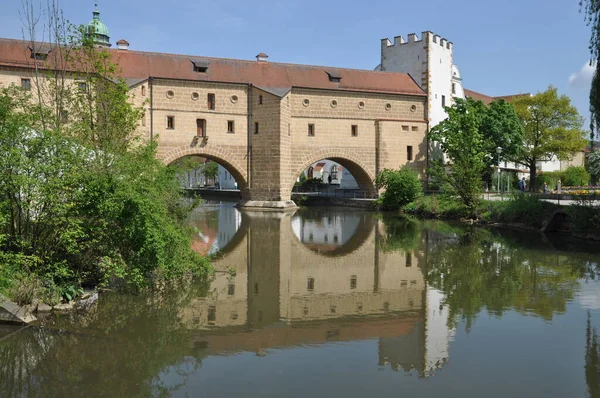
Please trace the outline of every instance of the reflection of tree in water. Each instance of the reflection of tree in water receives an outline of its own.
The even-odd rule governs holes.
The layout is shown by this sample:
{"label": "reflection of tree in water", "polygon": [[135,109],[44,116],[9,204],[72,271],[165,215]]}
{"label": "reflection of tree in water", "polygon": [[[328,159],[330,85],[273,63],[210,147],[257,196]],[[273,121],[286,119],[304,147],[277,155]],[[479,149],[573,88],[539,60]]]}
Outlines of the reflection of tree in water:
{"label": "reflection of tree in water", "polygon": [[[179,309],[193,298],[202,295],[207,288],[203,287],[192,290],[185,289],[173,294],[149,295],[128,298],[121,295],[104,295],[98,308],[84,316],[73,314],[55,318],[42,327],[31,327],[0,343],[0,396],[115,396],[132,397],[167,396],[184,384],[187,376],[201,365],[202,351],[191,346],[191,332],[183,327],[178,316]],[[163,384],[158,376],[167,369],[178,373],[180,384],[175,386]]]}
{"label": "reflection of tree in water", "polygon": [[478,229],[462,231],[455,243],[435,245],[429,248],[427,258],[427,280],[431,285],[445,293],[450,312],[450,322],[455,323],[459,316],[466,321],[467,330],[471,327],[473,322],[484,307],[492,314],[500,316],[508,309],[539,316],[547,320],[551,319],[555,313],[565,313],[566,304],[573,296],[578,284],[578,272],[573,271],[584,263],[580,257],[560,255],[552,251],[532,249],[519,245],[511,245],[488,230]]}
{"label": "reflection of tree in water", "polygon": [[385,217],[383,219],[385,227],[384,231],[380,231],[381,235],[379,242],[379,246],[383,252],[406,251],[416,250],[421,245],[422,229],[422,225],[414,220],[406,217]]}
{"label": "reflection of tree in water", "polygon": [[587,316],[586,339],[585,370],[585,376],[589,394],[591,398],[600,398],[600,348],[598,340],[598,336],[596,328],[592,328],[591,323],[591,315],[589,310]]}

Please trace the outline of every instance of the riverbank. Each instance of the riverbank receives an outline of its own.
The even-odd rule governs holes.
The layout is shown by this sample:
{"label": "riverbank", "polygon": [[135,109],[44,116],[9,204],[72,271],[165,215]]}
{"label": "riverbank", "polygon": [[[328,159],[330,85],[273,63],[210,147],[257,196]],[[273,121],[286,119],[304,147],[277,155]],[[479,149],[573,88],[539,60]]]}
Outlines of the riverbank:
{"label": "riverbank", "polygon": [[565,206],[543,200],[533,196],[525,195],[514,195],[509,200],[501,201],[492,201],[484,200],[474,211],[470,211],[458,202],[434,195],[421,197],[404,207],[401,212],[422,218],[433,219],[458,220],[472,224],[507,227],[530,230],[540,232],[559,232],[582,239],[600,241],[600,208],[582,204],[573,204]]}

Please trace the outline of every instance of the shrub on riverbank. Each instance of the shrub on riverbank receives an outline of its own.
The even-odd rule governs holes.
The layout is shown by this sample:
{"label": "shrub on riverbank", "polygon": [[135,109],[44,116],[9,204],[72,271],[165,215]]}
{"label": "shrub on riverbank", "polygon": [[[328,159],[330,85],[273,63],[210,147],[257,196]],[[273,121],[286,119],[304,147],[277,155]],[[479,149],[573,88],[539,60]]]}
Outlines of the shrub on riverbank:
{"label": "shrub on riverbank", "polygon": [[504,201],[485,201],[479,210],[479,216],[483,221],[488,222],[518,224],[523,224],[530,227],[540,228],[560,206],[546,201],[543,201],[534,196],[521,193],[517,193],[508,200]]}
{"label": "shrub on riverbank", "polygon": [[531,228],[539,229],[547,222],[556,210],[563,209],[567,214],[572,230],[577,233],[589,233],[600,236],[600,209],[594,206],[589,202],[582,202],[568,206],[561,206],[557,204],[542,200],[535,196],[521,193],[517,193],[508,200],[500,201],[482,201],[476,210],[475,215],[466,208],[462,203],[443,196],[430,195],[421,197],[402,208],[402,212],[426,218],[453,219],[472,218],[484,223],[516,224]]}
{"label": "shrub on riverbank", "polygon": [[[87,109],[72,108],[72,112],[60,114],[60,124],[53,116],[54,110],[37,101],[26,91],[12,87],[0,91],[0,261],[0,292],[24,302],[31,300],[32,295],[59,294],[68,299],[80,291],[80,286],[117,285],[137,289],[152,285],[159,279],[173,279],[185,274],[204,275],[209,271],[209,261],[191,250],[191,237],[182,225],[188,209],[182,200],[174,172],[156,159],[156,144],[136,141],[136,128],[143,111],[129,102],[127,85],[122,81],[115,84],[104,76],[87,76],[88,89],[97,88],[103,105],[101,114],[93,102]],[[62,98],[70,104],[86,105],[83,90],[73,90],[70,98]]]}
{"label": "shrub on riverbank", "polygon": [[416,215],[425,218],[433,218],[456,219],[467,217],[470,213],[469,209],[463,203],[443,195],[430,195],[417,198],[416,200],[404,206],[403,211],[407,213]]}
{"label": "shrub on riverbank", "polygon": [[422,194],[422,185],[416,172],[404,166],[399,170],[394,170],[386,169],[379,173],[375,181],[378,188],[386,189],[382,195],[377,199],[376,204],[377,208],[384,210],[399,210],[405,205],[413,201]]}

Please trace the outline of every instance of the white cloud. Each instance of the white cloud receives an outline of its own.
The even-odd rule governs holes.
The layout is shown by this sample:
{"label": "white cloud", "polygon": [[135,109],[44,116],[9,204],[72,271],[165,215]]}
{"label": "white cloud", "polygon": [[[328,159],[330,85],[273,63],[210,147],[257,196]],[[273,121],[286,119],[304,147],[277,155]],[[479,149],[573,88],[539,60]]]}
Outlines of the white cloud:
{"label": "white cloud", "polygon": [[568,81],[569,86],[576,88],[589,88],[592,80],[595,69],[595,65],[590,65],[589,62],[586,62],[581,69],[577,72],[570,75]]}

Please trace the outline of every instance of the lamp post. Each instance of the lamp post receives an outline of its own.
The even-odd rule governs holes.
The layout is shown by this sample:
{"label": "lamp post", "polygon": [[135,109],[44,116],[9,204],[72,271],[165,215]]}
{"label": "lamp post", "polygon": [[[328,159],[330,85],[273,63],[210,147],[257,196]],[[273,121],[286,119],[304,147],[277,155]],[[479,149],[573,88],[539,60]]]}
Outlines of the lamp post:
{"label": "lamp post", "polygon": [[500,155],[502,151],[502,149],[501,147],[497,147],[496,149],[498,157],[498,170],[497,168],[498,176],[498,182],[497,187],[499,191],[501,191],[501,187],[500,186],[501,182],[500,173]]}

